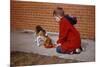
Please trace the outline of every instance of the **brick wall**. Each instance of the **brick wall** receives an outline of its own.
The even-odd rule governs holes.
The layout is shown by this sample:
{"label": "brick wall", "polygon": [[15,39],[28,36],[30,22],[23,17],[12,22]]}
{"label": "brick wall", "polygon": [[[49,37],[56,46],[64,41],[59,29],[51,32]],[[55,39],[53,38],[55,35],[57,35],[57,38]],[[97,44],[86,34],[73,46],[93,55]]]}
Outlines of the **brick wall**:
{"label": "brick wall", "polygon": [[18,1],[15,1],[11,2],[11,30],[14,30],[12,31],[27,29],[34,30],[36,25],[40,25],[46,29],[47,31],[52,32],[57,32],[59,31],[59,27],[58,23],[56,23],[52,15],[53,11],[56,7],[60,7],[64,8],[66,14],[68,14],[72,15],[77,16],[78,20],[78,24],[75,25],[75,26],[80,33],[81,34],[81,38],[85,38],[94,39],[95,37],[95,6],[83,5],[66,4],[60,4],[50,3],[34,2],[30,2]]}

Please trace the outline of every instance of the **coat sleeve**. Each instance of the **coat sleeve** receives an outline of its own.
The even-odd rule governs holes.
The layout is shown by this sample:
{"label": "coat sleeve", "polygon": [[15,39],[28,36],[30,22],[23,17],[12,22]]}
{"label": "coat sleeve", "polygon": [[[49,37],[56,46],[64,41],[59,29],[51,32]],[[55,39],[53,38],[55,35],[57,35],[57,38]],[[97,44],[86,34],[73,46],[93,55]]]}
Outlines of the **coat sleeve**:
{"label": "coat sleeve", "polygon": [[63,43],[66,38],[67,38],[70,27],[69,22],[67,20],[63,19],[62,19],[60,23],[60,27],[59,30],[60,28],[59,34],[59,38],[57,42],[58,43]]}

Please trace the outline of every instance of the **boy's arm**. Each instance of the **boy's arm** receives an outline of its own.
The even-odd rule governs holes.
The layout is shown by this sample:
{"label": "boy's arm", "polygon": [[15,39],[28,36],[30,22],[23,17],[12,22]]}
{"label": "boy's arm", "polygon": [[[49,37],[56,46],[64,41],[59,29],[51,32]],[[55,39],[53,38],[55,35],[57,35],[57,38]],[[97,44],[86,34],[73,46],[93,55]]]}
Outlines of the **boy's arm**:
{"label": "boy's arm", "polygon": [[60,35],[59,33],[59,38],[57,42],[58,43],[63,43],[64,39],[67,37],[69,30],[70,25],[68,24],[69,22],[67,20],[63,19],[62,20],[60,23],[60,33],[59,31]]}

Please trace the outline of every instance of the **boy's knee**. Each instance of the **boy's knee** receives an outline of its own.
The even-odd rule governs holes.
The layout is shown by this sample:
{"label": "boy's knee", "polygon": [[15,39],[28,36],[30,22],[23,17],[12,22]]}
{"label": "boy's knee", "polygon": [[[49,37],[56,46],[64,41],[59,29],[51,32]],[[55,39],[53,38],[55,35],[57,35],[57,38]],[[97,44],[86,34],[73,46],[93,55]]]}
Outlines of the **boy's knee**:
{"label": "boy's knee", "polygon": [[61,47],[59,45],[56,49],[56,52],[61,53],[63,53],[61,51]]}

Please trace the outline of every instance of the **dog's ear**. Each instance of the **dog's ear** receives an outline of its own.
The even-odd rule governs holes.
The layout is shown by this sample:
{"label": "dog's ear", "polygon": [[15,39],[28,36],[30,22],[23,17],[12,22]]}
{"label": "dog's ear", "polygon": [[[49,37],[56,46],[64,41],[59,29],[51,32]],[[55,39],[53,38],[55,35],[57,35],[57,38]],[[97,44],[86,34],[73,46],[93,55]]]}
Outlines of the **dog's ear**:
{"label": "dog's ear", "polygon": [[35,29],[36,29],[36,32],[37,34],[42,30],[44,29],[39,25],[37,25]]}

